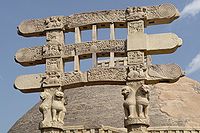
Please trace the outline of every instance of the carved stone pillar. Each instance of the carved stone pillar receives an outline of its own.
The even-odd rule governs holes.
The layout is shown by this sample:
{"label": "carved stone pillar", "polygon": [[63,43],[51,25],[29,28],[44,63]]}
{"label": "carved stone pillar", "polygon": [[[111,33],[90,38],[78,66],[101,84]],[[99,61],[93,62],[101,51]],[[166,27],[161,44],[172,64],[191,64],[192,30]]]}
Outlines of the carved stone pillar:
{"label": "carved stone pillar", "polygon": [[124,110],[125,114],[124,125],[127,129],[129,133],[137,132],[140,133],[145,133],[147,132],[147,128],[149,125],[148,111],[149,97],[149,88],[145,83],[147,64],[148,64],[146,59],[145,50],[146,42],[144,41],[146,36],[144,33],[144,22],[143,20],[139,20],[137,21],[131,21],[127,23],[128,27],[127,51],[128,64],[128,68],[127,85],[126,87],[122,89],[122,94],[124,97]]}
{"label": "carved stone pillar", "polygon": [[45,58],[46,56],[46,68],[45,75],[43,78],[43,82],[42,87],[44,88],[44,92],[41,93],[41,96],[42,102],[39,109],[43,114],[43,120],[40,124],[40,128],[42,133],[63,133],[64,118],[66,111],[64,104],[65,104],[64,98],[64,94],[61,85],[61,79],[64,74],[64,63],[62,57],[64,45],[64,35],[62,23],[62,18],[56,17],[50,17],[50,18],[46,20],[46,44],[43,49],[43,54]]}
{"label": "carved stone pillar", "polygon": [[123,103],[125,115],[124,124],[125,128],[127,128],[128,132],[129,133],[137,132],[140,133],[147,133],[147,127],[149,127],[148,107],[149,103],[149,86],[146,85],[145,86],[143,81],[138,81],[134,82],[128,82],[126,86],[122,89],[122,94],[124,97],[124,105]]}

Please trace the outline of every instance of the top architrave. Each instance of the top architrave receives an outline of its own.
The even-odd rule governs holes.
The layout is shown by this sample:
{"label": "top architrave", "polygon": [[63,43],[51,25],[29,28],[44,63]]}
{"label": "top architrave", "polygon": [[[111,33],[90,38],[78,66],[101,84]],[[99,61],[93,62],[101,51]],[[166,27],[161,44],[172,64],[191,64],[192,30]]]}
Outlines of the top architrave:
{"label": "top architrave", "polygon": [[43,19],[35,19],[23,21],[18,27],[18,34],[26,37],[37,36],[44,36],[46,31],[50,30],[59,29],[63,29],[64,32],[74,32],[74,28],[80,26],[81,30],[85,30],[92,29],[92,25],[95,24],[100,28],[107,28],[109,27],[109,23],[115,23],[115,28],[127,28],[127,26],[126,22],[130,21],[139,20],[144,20],[145,24],[145,26],[163,24],[171,23],[171,22],[179,17],[179,12],[174,5],[170,4],[163,4],[158,6],[140,7],[129,7],[125,10],[114,10],[100,11],[85,13],[76,14],[69,16],[55,16]]}

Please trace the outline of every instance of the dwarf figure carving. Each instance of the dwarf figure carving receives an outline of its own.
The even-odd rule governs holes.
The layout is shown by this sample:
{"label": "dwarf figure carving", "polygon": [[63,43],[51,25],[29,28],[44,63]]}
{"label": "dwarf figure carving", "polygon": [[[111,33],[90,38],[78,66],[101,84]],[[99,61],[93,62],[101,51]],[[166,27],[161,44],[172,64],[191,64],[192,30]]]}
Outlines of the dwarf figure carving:
{"label": "dwarf figure carving", "polygon": [[124,97],[124,101],[123,105],[125,114],[125,119],[131,118],[135,118],[136,116],[136,103],[135,92],[131,87],[127,86],[126,86],[122,89],[121,93]]}
{"label": "dwarf figure carving", "polygon": [[52,118],[51,110],[52,98],[51,94],[47,92],[42,92],[40,96],[40,97],[42,100],[42,102],[40,106],[39,107],[40,112],[43,114],[43,121],[41,122],[42,124],[47,126],[51,124]]}
{"label": "dwarf figure carving", "polygon": [[143,85],[137,90],[136,95],[136,100],[138,115],[139,118],[146,118],[148,117],[148,113],[149,97],[149,86],[147,85]]}
{"label": "dwarf figure carving", "polygon": [[52,108],[52,117],[54,122],[56,122],[56,121],[61,123],[64,124],[64,118],[66,111],[66,109],[64,105],[65,103],[64,97],[64,93],[60,91],[56,91],[53,97]]}

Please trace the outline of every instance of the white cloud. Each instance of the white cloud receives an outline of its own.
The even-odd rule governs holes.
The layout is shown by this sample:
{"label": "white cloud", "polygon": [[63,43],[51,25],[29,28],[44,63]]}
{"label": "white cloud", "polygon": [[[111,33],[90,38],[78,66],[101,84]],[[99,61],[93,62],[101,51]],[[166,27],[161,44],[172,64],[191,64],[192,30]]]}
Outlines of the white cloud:
{"label": "white cloud", "polygon": [[186,70],[186,74],[190,74],[195,72],[199,70],[200,70],[200,53],[196,55],[189,64],[187,69]]}
{"label": "white cloud", "polygon": [[199,13],[200,13],[200,0],[193,0],[192,2],[185,6],[181,13],[181,14],[183,17],[188,16],[194,16]]}

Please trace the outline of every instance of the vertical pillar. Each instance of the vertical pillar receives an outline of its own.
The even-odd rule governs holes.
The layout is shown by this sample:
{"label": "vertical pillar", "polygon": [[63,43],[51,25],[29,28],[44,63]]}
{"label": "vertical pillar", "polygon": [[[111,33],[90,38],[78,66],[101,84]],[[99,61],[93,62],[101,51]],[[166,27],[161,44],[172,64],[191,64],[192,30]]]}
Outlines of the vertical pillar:
{"label": "vertical pillar", "polygon": [[[76,52],[75,50],[74,63],[74,71],[75,71],[79,72],[80,70],[80,61],[79,57]],[[75,43],[81,43],[81,31],[79,27],[76,27],[75,30]]]}
{"label": "vertical pillar", "polygon": [[[110,40],[115,40],[115,28],[114,23],[111,23],[110,26]],[[115,63],[114,65],[114,52],[110,52],[110,60],[109,67],[114,67]]]}
{"label": "vertical pillar", "polygon": [[145,36],[144,31],[144,21],[140,20],[138,21],[131,21],[127,23],[128,27],[127,49],[127,63],[129,67],[128,70],[127,87],[122,90],[122,95],[126,96],[125,97],[125,101],[127,95],[124,90],[126,90],[130,91],[129,96],[131,95],[133,100],[133,103],[127,109],[125,106],[125,114],[124,125],[127,129],[129,133],[148,133],[147,128],[149,125],[148,113],[149,95],[149,89],[144,80],[146,75],[145,74],[145,65],[147,64],[145,58],[145,52],[137,49],[140,45],[146,45],[143,41],[143,37]]}
{"label": "vertical pillar", "polygon": [[[62,24],[60,20],[60,18],[54,17],[52,17],[53,21],[52,22],[48,21],[47,25],[48,29],[46,29],[46,44],[43,50],[44,56],[46,55],[46,72],[45,70],[46,75],[44,80],[43,82],[44,92],[41,93],[41,96],[42,102],[39,108],[40,110],[43,114],[43,119],[40,123],[40,129],[42,133],[64,133],[63,128],[64,122],[64,118],[66,111],[65,107],[64,94],[61,84],[61,78],[63,74],[64,76],[64,63],[62,57],[65,39],[64,33],[62,29]],[[53,25],[49,23],[53,23],[57,21],[57,25],[52,27],[48,27]]]}
{"label": "vertical pillar", "polygon": [[[97,59],[96,48],[93,48],[92,57],[92,67],[96,67],[97,65]],[[97,29],[97,25],[92,25],[92,41],[97,41],[97,34],[98,36]]]}

